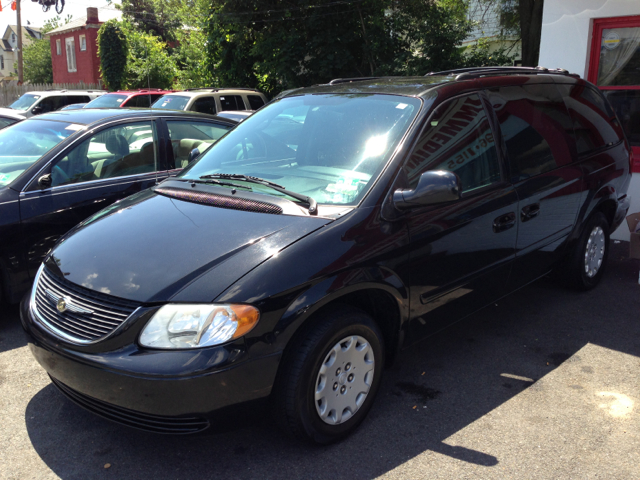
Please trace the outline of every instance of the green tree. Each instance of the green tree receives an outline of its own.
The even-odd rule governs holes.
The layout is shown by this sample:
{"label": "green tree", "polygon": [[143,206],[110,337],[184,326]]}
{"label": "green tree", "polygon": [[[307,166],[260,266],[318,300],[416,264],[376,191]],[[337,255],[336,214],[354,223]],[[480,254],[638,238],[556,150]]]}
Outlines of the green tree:
{"label": "green tree", "polygon": [[166,45],[161,39],[151,34],[142,32],[126,24],[125,29],[129,51],[125,71],[125,84],[128,89],[155,88],[168,89],[172,87],[177,72],[174,61],[167,52]]}
{"label": "green tree", "polygon": [[[50,41],[48,37],[44,37],[25,46],[23,50],[24,76],[25,81],[29,83],[53,83],[53,73]],[[69,15],[63,20],[57,16],[47,21],[41,30],[43,35],[56,28],[70,22],[72,17]]]}
{"label": "green tree", "polygon": [[113,19],[104,23],[100,28],[98,32],[98,53],[100,57],[100,71],[103,80],[108,89],[112,90],[118,90],[122,88],[126,80],[125,76],[126,72],[128,56],[128,49],[127,38],[123,30],[119,21]]}
{"label": "green tree", "polygon": [[148,33],[161,38],[163,42],[175,42],[177,39],[176,32],[182,27],[185,14],[191,9],[195,8],[195,0],[124,0],[118,7],[122,10],[124,19],[130,23],[137,29],[143,32]]}
{"label": "green tree", "polygon": [[242,86],[257,87],[272,94],[285,89],[325,82],[338,77],[374,76],[395,74],[408,75],[423,75],[430,71],[465,65],[459,46],[470,30],[470,24],[466,18],[466,5],[463,0],[365,0],[342,2],[330,0],[301,0],[293,5],[282,0],[212,0],[205,30],[207,35],[206,54],[211,75],[222,86]]}

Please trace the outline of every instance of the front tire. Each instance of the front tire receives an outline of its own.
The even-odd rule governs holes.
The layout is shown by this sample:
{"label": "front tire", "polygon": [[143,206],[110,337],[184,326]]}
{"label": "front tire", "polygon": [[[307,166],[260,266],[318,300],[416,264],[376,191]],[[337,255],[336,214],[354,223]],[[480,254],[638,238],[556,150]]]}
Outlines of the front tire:
{"label": "front tire", "polygon": [[609,245],[609,225],[604,214],[600,212],[594,213],[586,224],[570,256],[566,274],[569,285],[574,288],[584,291],[594,288],[601,280],[608,255]]}
{"label": "front tire", "polygon": [[275,421],[286,432],[300,439],[320,444],[329,444],[345,437],[354,431],[364,419],[372,405],[380,383],[384,357],[383,337],[376,323],[365,312],[346,306],[325,311],[315,320],[312,327],[303,332],[283,358],[283,365],[274,389],[273,401]]}

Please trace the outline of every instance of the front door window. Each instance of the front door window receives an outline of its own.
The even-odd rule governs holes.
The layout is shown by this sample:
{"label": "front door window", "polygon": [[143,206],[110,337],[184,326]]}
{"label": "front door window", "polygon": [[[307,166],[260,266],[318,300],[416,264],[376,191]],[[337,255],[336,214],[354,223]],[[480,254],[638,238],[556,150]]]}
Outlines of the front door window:
{"label": "front door window", "polygon": [[157,171],[157,148],[158,143],[153,122],[141,122],[132,124],[118,126],[107,129],[89,138],[73,149],[52,167],[52,186],[57,186],[87,181],[133,175]]}

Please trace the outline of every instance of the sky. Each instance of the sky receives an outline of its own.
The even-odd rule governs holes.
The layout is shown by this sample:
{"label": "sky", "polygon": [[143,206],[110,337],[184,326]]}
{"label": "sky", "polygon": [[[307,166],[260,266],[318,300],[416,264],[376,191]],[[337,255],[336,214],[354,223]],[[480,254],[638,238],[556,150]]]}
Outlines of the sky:
{"label": "sky", "polygon": [[[101,21],[105,21],[115,17],[117,14],[115,3],[120,3],[120,1],[108,2],[105,0],[66,0],[64,10],[60,17],[65,18],[68,14],[72,14],[72,21],[81,17],[86,17],[86,9],[89,7],[97,7],[99,10],[98,16]],[[42,11],[42,6],[37,3],[30,0],[21,0],[21,13],[22,25],[27,26],[27,19],[33,27],[42,27],[47,20],[56,17],[55,7],[51,7],[47,13]],[[16,12],[11,9],[11,0],[0,0],[2,7],[2,12],[0,12],[0,37],[3,35],[8,24],[14,25],[17,23]]]}

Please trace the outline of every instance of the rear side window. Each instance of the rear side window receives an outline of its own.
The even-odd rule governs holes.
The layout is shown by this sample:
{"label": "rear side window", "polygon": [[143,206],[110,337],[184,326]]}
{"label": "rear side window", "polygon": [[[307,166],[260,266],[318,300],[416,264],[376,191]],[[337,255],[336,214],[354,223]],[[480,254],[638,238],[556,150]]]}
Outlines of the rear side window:
{"label": "rear side window", "polygon": [[252,110],[256,110],[262,107],[264,104],[263,98],[257,95],[248,95],[247,97],[250,105],[250,109]]}
{"label": "rear side window", "polygon": [[215,101],[214,97],[203,97],[196,99],[190,110],[197,112],[209,114],[215,114],[216,112]]}
{"label": "rear side window", "polygon": [[584,84],[576,84],[574,85],[563,85],[559,86],[572,119],[576,139],[578,154],[585,154],[618,142],[622,139],[622,131],[615,119],[615,115],[610,105],[598,91]]}
{"label": "rear side window", "polygon": [[512,182],[536,176],[571,162],[575,157],[574,141],[569,116],[554,85],[537,85],[530,88],[515,86],[508,86],[487,90],[489,99],[498,119],[503,139],[506,146]]}
{"label": "rear side window", "polygon": [[70,95],[65,98],[64,104],[60,107],[72,104],[81,103],[87,103],[91,100],[89,96],[83,95]]}
{"label": "rear side window", "polygon": [[184,121],[167,121],[167,126],[169,131],[173,154],[175,168],[185,168],[188,164],[188,158],[191,151],[196,147],[202,153],[206,150],[229,130],[232,126],[205,123],[189,120]]}
{"label": "rear side window", "polygon": [[225,96],[220,96],[220,100],[222,111],[231,110],[245,110],[246,108],[243,101],[242,97],[237,95],[223,95]]}
{"label": "rear side window", "polygon": [[461,179],[463,192],[487,186],[501,179],[499,162],[492,131],[479,95],[470,95],[451,100],[438,107],[430,119],[416,146],[404,168],[409,181],[410,188],[415,188],[422,173],[429,170],[448,170],[456,173]]}

